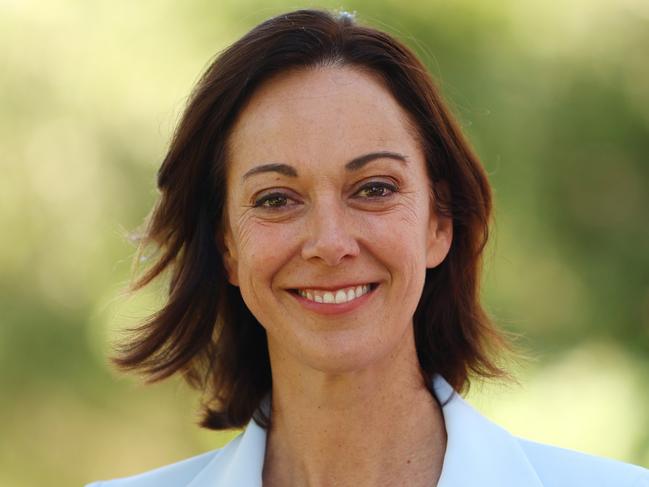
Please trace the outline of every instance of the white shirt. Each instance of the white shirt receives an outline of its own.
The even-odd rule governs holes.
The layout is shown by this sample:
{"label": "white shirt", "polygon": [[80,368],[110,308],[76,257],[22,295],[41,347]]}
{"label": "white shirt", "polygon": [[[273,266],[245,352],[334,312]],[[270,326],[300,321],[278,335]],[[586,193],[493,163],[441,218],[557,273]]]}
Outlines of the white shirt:
{"label": "white shirt", "polygon": [[[480,414],[461,398],[440,375],[433,382],[433,390],[442,407],[447,434],[447,443],[441,476],[436,487],[649,487],[649,470],[637,466],[525,440],[515,437]],[[90,484],[86,487],[262,487],[262,474],[266,442],[266,431],[251,420],[243,432],[224,447],[192,458],[131,477]]]}

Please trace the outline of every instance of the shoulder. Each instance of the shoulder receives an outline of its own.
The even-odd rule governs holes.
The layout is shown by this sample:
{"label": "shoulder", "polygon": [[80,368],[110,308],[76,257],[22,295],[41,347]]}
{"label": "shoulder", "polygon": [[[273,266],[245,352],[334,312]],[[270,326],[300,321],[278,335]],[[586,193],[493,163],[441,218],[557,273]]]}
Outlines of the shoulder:
{"label": "shoulder", "polygon": [[573,487],[582,485],[592,487],[649,487],[649,470],[638,466],[562,448],[518,438],[519,443],[536,472],[544,487]]}
{"label": "shoulder", "polygon": [[171,487],[186,486],[209,464],[222,454],[222,450],[213,450],[175,463],[133,476],[111,480],[94,482],[85,487]]}
{"label": "shoulder", "polygon": [[85,487],[226,487],[235,486],[240,487],[261,485],[262,473],[266,439],[266,431],[251,420],[246,428],[222,448],[205,453],[188,459],[134,476],[113,480],[96,482]]}

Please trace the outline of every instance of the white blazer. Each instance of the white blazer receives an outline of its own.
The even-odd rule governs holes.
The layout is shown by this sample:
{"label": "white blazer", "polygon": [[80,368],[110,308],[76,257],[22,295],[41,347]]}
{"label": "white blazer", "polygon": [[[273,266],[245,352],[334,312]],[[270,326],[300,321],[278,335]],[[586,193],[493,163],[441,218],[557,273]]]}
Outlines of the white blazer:
{"label": "white blazer", "polygon": [[[513,436],[481,415],[459,396],[440,375],[434,379],[433,390],[441,404],[447,433],[447,443],[441,477],[436,487],[649,487],[649,470],[637,466],[524,440]],[[262,487],[262,470],[265,453],[266,431],[251,420],[243,432],[224,447],[192,458],[131,477],[89,484],[87,487]]]}

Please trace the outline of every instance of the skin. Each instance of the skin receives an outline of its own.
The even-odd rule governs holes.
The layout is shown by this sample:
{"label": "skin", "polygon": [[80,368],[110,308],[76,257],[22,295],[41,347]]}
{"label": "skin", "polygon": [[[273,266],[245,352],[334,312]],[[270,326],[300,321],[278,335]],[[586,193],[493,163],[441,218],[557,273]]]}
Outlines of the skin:
{"label": "skin", "polygon": [[[229,139],[224,260],[231,284],[239,286],[244,301],[266,330],[273,378],[272,425],[268,435],[263,475],[264,486],[328,486],[435,485],[440,475],[447,435],[439,406],[424,384],[416,356],[412,319],[423,287],[426,268],[439,265],[447,255],[452,238],[452,222],[435,213],[422,151],[404,111],[375,76],[352,67],[328,67],[282,73],[261,86],[240,114]],[[346,305],[311,303],[295,294],[297,288],[331,289],[372,282],[372,292]],[[349,162],[367,154],[365,164]]]}

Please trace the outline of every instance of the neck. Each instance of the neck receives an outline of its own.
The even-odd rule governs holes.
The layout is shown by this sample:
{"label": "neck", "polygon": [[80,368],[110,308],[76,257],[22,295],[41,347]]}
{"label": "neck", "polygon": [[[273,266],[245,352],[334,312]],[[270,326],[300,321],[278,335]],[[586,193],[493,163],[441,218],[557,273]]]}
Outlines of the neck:
{"label": "neck", "polygon": [[436,485],[441,471],[446,443],[446,433],[440,407],[423,380],[416,357],[414,340],[411,336],[402,352],[370,367],[347,373],[329,374],[311,369],[305,370],[287,366],[287,360],[271,360],[273,369],[272,423],[268,436],[263,476],[265,487],[282,486],[373,486],[392,485],[427,486]]}

